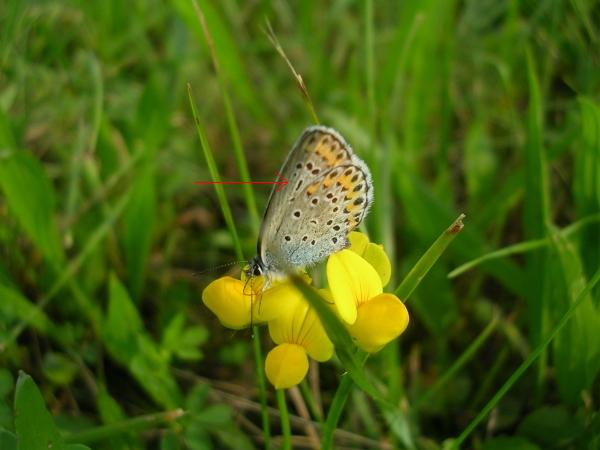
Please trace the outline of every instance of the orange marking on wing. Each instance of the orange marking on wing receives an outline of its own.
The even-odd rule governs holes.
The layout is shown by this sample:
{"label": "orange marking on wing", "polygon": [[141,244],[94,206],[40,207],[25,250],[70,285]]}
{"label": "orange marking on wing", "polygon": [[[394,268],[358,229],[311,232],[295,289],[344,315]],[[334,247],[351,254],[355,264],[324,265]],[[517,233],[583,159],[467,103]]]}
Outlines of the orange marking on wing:
{"label": "orange marking on wing", "polygon": [[306,189],[306,193],[310,196],[314,194],[318,188],[318,183],[313,183]]}
{"label": "orange marking on wing", "polygon": [[358,224],[358,223],[359,222],[352,218],[348,219],[347,218],[348,227],[348,231],[350,231],[354,229]]}
{"label": "orange marking on wing", "polygon": [[345,212],[351,213],[355,208],[355,205],[352,203],[350,203],[345,206]]}
{"label": "orange marking on wing", "polygon": [[326,136],[316,145],[315,150],[316,154],[323,159],[323,161],[327,167],[333,167],[336,163],[337,159],[336,158],[336,152],[334,152],[332,147],[330,143],[331,141],[331,137]]}
{"label": "orange marking on wing", "polygon": [[354,183],[351,182],[351,176],[353,175],[345,175],[343,174],[337,178],[336,181],[341,186],[343,190],[348,191],[349,191],[347,195],[350,195],[350,193],[354,187]]}

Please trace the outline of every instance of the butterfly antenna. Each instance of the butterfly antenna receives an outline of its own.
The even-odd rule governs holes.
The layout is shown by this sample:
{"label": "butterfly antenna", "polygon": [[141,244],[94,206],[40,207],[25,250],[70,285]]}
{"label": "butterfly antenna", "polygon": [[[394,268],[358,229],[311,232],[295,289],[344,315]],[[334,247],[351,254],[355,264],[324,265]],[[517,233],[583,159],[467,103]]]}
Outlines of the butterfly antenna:
{"label": "butterfly antenna", "polygon": [[209,272],[212,272],[221,269],[225,268],[230,267],[237,264],[246,264],[250,261],[246,260],[241,260],[239,261],[235,261],[215,266],[210,267],[206,269],[199,271],[195,271],[192,273],[196,276],[199,276]]}
{"label": "butterfly antenna", "polygon": [[251,320],[250,322],[251,338],[254,339],[254,334],[253,313],[253,305],[254,301],[253,297],[254,293],[254,287],[253,285],[254,277],[252,274],[249,279],[248,278],[247,283],[250,282],[250,286],[251,290],[250,295],[250,316]]}

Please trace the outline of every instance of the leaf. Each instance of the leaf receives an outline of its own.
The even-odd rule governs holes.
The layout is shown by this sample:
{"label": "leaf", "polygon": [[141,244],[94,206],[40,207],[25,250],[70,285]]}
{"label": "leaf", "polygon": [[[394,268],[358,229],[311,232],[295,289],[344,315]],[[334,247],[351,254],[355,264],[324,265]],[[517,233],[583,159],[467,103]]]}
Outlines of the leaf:
{"label": "leaf", "polygon": [[178,434],[172,431],[167,431],[162,437],[160,443],[160,450],[179,450],[181,447],[178,438]]}
{"label": "leaf", "polygon": [[229,448],[236,450],[253,450],[256,448],[253,444],[251,440],[241,431],[236,427],[232,425],[227,426],[219,428],[213,431],[219,440]]}
{"label": "leaf", "polygon": [[15,288],[11,286],[5,285],[0,282],[0,297],[3,301],[0,301],[0,317],[7,323],[16,320],[27,320],[34,328],[43,333],[45,333],[53,326],[43,311],[37,307],[26,298]]}
{"label": "leaf", "polygon": [[128,204],[123,214],[123,225],[122,240],[126,262],[130,288],[132,297],[137,300],[140,296],[143,283],[146,264],[151,246],[156,213],[155,171],[154,162],[146,162],[137,177],[131,190],[131,196]]}
{"label": "leaf", "polygon": [[12,390],[14,386],[14,382],[12,374],[8,370],[4,368],[0,368],[0,400],[5,398]]}
{"label": "leaf", "polygon": [[181,312],[173,317],[165,329],[162,340],[161,349],[167,352],[169,360],[171,354],[175,354],[178,357],[185,360],[198,360],[203,357],[203,353],[198,347],[205,342],[208,337],[208,330],[202,326],[191,327],[184,329],[185,318]]}
{"label": "leaf", "polygon": [[117,422],[125,418],[125,414],[119,404],[110,394],[103,383],[98,385],[97,405],[98,411],[103,423],[108,424]]}
{"label": "leaf", "polygon": [[521,437],[508,437],[500,436],[502,437],[493,438],[485,442],[483,446],[482,450],[540,450],[540,447]]}
{"label": "leaf", "polygon": [[121,364],[126,367],[138,382],[157,403],[167,408],[173,408],[181,403],[181,395],[177,385],[170,372],[167,360],[161,356],[155,344],[146,331],[140,317],[125,288],[113,274],[110,281],[108,314],[104,326],[103,338],[109,354]]}
{"label": "leaf", "polygon": [[530,413],[520,424],[516,433],[540,444],[543,448],[556,447],[563,447],[573,440],[584,431],[584,425],[581,420],[574,416],[563,406],[550,407],[546,406]]}
{"label": "leaf", "polygon": [[78,368],[76,364],[65,356],[59,353],[49,352],[44,355],[44,358],[42,364],[42,370],[45,376],[52,382],[58,385],[66,385],[72,382],[73,378],[77,374]]}
{"label": "leaf", "polygon": [[25,151],[14,151],[7,156],[0,157],[0,187],[4,192],[9,209],[15,216],[26,233],[49,262],[58,267],[65,260],[54,215],[55,211],[55,197],[53,187],[40,162],[29,153]]}
{"label": "leaf", "polygon": [[137,351],[137,336],[144,331],[143,325],[141,319],[135,306],[131,301],[126,290],[113,273],[111,274],[109,285],[109,301],[108,312],[105,320],[103,337],[109,353],[121,363],[127,366]]}
{"label": "leaf", "polygon": [[163,333],[161,345],[162,349],[170,353],[174,352],[178,346],[180,338],[184,328],[185,322],[185,318],[183,313],[178,313],[171,319],[165,328]]}
{"label": "leaf", "polygon": [[215,404],[204,408],[202,411],[197,412],[193,415],[193,419],[196,423],[201,424],[207,427],[220,427],[232,422],[233,412],[230,406],[225,404]]}
{"label": "leaf", "polygon": [[[578,217],[583,217],[600,211],[600,106],[589,98],[580,98],[579,102],[581,111],[582,123],[581,143],[574,154],[575,160],[575,172],[573,178],[573,190]],[[600,263],[600,224],[595,224],[581,232],[580,249],[587,276],[591,276]],[[595,304],[600,304],[600,294],[598,300]],[[597,289],[596,294],[600,293]]]}
{"label": "leaf", "polygon": [[176,350],[176,355],[183,360],[199,360],[203,358],[204,354],[199,348],[208,338],[208,331],[205,327],[197,326],[195,327],[191,327],[186,329],[181,337],[181,345]]}
{"label": "leaf", "polygon": [[137,337],[138,350],[128,366],[130,371],[138,381],[152,397],[159,404],[169,409],[174,408],[181,403],[181,396],[177,384],[172,376],[168,365],[158,352],[154,343],[145,334]]}
{"label": "leaf", "polygon": [[12,413],[12,409],[4,401],[0,401],[0,429],[4,428],[12,428],[14,422]]}
{"label": "leaf", "polygon": [[16,436],[12,433],[4,429],[0,428],[0,449],[5,450],[17,450],[17,440]]}
{"label": "leaf", "polygon": [[[577,405],[581,403],[581,394],[583,390],[590,388],[600,369],[600,341],[597,336],[600,328],[600,312],[593,302],[591,294],[588,294],[570,320],[557,336],[553,344],[554,352],[554,362],[559,391],[564,401],[572,405]],[[573,244],[555,231],[552,236],[553,249],[559,258],[550,256],[555,274],[552,278],[554,284],[552,309],[557,315],[561,315],[575,300],[585,287],[586,281],[583,265]]]}
{"label": "leaf", "polygon": [[212,450],[214,447],[210,439],[208,432],[201,426],[197,424],[192,423],[186,426],[184,431],[186,447],[192,450]]}
{"label": "leaf", "polygon": [[44,401],[36,385],[31,377],[23,372],[20,372],[16,387],[15,400],[15,428],[20,450],[34,450],[51,448],[54,450],[65,450],[65,443],[56,426],[52,417],[46,408]]}

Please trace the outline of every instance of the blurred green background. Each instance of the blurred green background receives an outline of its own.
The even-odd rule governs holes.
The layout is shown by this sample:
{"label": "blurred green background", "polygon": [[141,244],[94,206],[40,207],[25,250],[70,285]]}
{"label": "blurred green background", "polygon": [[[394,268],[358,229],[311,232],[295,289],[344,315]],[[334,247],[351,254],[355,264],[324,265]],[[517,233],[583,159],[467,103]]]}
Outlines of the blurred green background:
{"label": "blurred green background", "polygon": [[[594,0],[336,1],[199,0],[220,61],[220,72],[215,72],[200,24],[189,1],[41,1],[5,0],[0,5],[0,430],[14,431],[13,388],[20,368],[33,376],[59,428],[77,441],[102,449],[151,448],[262,448],[260,415],[250,333],[224,330],[200,301],[202,288],[229,269],[205,270],[237,259],[214,189],[192,183],[211,179],[190,111],[188,83],[223,179],[240,180],[234,149],[240,143],[253,180],[271,181],[295,139],[312,121],[289,69],[265,35],[266,19],[306,84],[321,122],[338,129],[372,168],[376,202],[365,226],[373,241],[382,242],[393,260],[395,285],[460,211],[466,213],[465,228],[410,299],[411,324],[405,334],[368,362],[367,372],[376,386],[407,413],[410,432],[388,429],[377,406],[357,389],[350,398],[337,435],[338,448],[402,448],[407,432],[417,448],[435,449],[462,432],[504,382],[544,339],[600,267],[600,6]],[[464,442],[465,449],[600,448],[600,288],[585,296],[573,316],[533,365]],[[231,186],[225,190],[247,259],[254,255],[258,223],[241,187]],[[141,431],[109,432],[91,438],[85,431],[179,408],[189,413],[179,420],[161,416]],[[320,366],[319,394],[326,410],[343,370],[331,362]],[[463,263],[504,248],[509,255],[498,255],[455,277],[447,274]],[[301,421],[293,422],[297,448],[312,448]],[[253,186],[258,216],[262,215],[270,188]],[[277,411],[272,414],[272,434],[278,434]]]}

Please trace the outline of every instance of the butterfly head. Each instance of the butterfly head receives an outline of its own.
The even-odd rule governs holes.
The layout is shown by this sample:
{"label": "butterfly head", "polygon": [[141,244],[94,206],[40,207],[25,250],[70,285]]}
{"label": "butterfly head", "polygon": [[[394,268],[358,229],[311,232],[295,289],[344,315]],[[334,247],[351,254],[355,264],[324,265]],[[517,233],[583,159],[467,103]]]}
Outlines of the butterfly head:
{"label": "butterfly head", "polygon": [[265,267],[263,262],[259,256],[255,256],[249,263],[246,273],[247,278],[262,276],[265,272]]}

